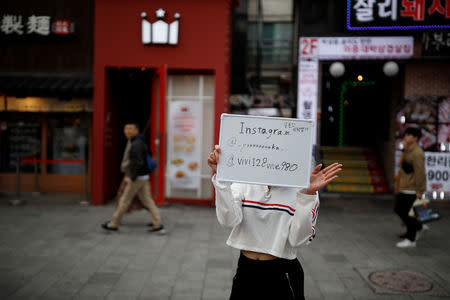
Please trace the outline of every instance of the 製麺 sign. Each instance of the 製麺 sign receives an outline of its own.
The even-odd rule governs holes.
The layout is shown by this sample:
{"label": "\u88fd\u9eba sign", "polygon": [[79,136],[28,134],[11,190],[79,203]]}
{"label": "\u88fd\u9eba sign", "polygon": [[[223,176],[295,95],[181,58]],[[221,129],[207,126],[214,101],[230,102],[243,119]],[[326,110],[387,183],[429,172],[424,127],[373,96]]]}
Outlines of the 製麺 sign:
{"label": "\u88fd\u9eba sign", "polygon": [[219,143],[222,151],[217,171],[217,180],[224,181],[279,186],[304,188],[309,186],[309,179],[311,168],[313,125],[312,120],[250,116],[222,114],[221,118],[220,139]]}

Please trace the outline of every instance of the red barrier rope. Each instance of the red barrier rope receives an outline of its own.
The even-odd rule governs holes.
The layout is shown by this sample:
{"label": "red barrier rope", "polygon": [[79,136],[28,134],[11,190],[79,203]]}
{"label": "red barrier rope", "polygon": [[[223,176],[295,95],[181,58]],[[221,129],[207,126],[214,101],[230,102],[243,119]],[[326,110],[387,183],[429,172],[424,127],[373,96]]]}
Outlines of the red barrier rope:
{"label": "red barrier rope", "polygon": [[30,163],[49,164],[82,164],[85,162],[82,160],[47,160],[31,158],[22,158],[21,161],[23,163]]}

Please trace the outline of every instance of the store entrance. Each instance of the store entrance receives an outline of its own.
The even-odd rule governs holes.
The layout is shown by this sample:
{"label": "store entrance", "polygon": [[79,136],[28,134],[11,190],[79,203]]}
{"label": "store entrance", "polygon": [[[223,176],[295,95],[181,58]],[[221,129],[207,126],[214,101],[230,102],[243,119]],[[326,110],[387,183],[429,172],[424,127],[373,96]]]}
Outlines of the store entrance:
{"label": "store entrance", "polygon": [[393,114],[395,99],[399,97],[400,86],[399,81],[400,76],[388,77],[382,71],[384,62],[359,62],[345,62],[345,74],[339,78],[333,78],[329,72],[330,64],[323,64],[321,136],[321,149],[325,164],[335,161],[341,161],[346,167],[339,179],[327,187],[327,191],[336,192],[381,193],[389,193],[386,176],[385,168],[390,166],[389,154],[385,151],[391,149],[389,138],[390,126],[394,124],[390,118]]}
{"label": "store entrance", "polygon": [[328,72],[330,63],[323,63],[322,101],[321,144],[325,146],[343,146],[375,148],[389,137],[390,113],[390,103],[393,96],[393,80],[382,73],[383,63],[364,62],[350,63],[345,62],[345,74],[339,78],[335,78]]}
{"label": "store entrance", "polygon": [[106,146],[110,146],[111,152],[109,155],[109,161],[104,163],[111,164],[111,170],[108,182],[112,185],[114,190],[118,189],[123,176],[120,170],[120,166],[123,154],[127,141],[123,133],[123,127],[128,122],[134,122],[138,124],[141,132],[146,137],[147,145],[150,140],[150,125],[152,90],[152,85],[153,71],[149,69],[129,68],[107,68],[108,94],[110,109],[107,109],[105,122],[111,125],[106,128],[105,137]]}

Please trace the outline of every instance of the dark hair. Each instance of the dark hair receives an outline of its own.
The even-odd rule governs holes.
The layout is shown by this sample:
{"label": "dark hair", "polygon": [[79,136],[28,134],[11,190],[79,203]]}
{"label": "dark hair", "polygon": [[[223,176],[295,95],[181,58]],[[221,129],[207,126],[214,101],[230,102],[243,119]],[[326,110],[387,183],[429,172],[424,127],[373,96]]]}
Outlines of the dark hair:
{"label": "dark hair", "polygon": [[408,134],[418,138],[418,140],[421,138],[422,134],[421,129],[413,127],[408,127],[405,131],[405,135]]}
{"label": "dark hair", "polygon": [[129,121],[125,123],[125,127],[127,125],[134,125],[139,132],[140,129],[139,124],[137,122],[133,121]]}

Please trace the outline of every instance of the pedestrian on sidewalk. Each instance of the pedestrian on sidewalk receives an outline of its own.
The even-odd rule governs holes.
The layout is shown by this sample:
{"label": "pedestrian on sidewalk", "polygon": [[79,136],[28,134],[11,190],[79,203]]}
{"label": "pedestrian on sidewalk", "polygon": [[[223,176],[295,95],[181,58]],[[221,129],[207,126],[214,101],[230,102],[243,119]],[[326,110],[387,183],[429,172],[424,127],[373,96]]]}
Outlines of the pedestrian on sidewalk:
{"label": "pedestrian on sidewalk", "polygon": [[335,163],[321,170],[322,165],[316,166],[310,175],[310,185],[308,189],[302,190],[291,188],[223,182],[218,182],[215,175],[221,151],[217,144],[208,158],[208,164],[214,172],[212,179],[216,194],[216,212],[219,223],[224,226],[233,228],[227,242],[229,246],[240,250],[240,256],[233,282],[230,300],[243,299],[256,299],[260,300],[269,299],[304,299],[304,275],[302,267],[296,255],[298,246],[311,242],[315,236],[315,229],[319,205],[318,191],[336,178],[343,165]]}
{"label": "pedestrian on sidewalk", "polygon": [[145,142],[144,136],[139,133],[139,127],[137,123],[130,122],[125,125],[124,130],[125,136],[130,139],[131,145],[129,151],[129,163],[127,167],[128,174],[124,180],[126,184],[123,192],[118,201],[118,204],[111,220],[101,225],[103,229],[113,231],[117,231],[123,216],[127,211],[135,196],[137,195],[143,206],[149,209],[150,214],[152,218],[152,222],[149,231],[152,232],[165,233],[164,227],[159,212],[151,195],[149,179],[150,170],[147,165],[148,148]]}
{"label": "pedestrian on sidewalk", "polygon": [[[129,166],[130,164],[129,155],[131,148],[131,136],[127,135],[128,133],[129,132],[124,130],[124,133],[127,139],[127,143],[124,152],[122,160],[120,167],[121,172],[125,174],[117,192],[117,205],[119,204],[119,200],[123,193],[127,183],[126,182],[126,178],[129,177],[130,171]],[[135,211],[138,211],[144,208],[148,210],[148,208],[144,207],[137,196],[135,196],[132,201],[132,202],[126,212],[127,213],[131,213]]]}
{"label": "pedestrian on sidewalk", "polygon": [[400,167],[396,179],[397,184],[396,189],[397,191],[394,211],[401,219],[407,228],[407,232],[398,236],[403,239],[395,245],[399,248],[416,247],[417,232],[422,230],[422,224],[415,218],[408,215],[416,198],[421,199],[426,189],[426,181],[425,160],[424,151],[419,147],[418,143],[422,135],[421,130],[417,128],[410,127],[406,129],[403,140],[404,152],[400,160]]}

